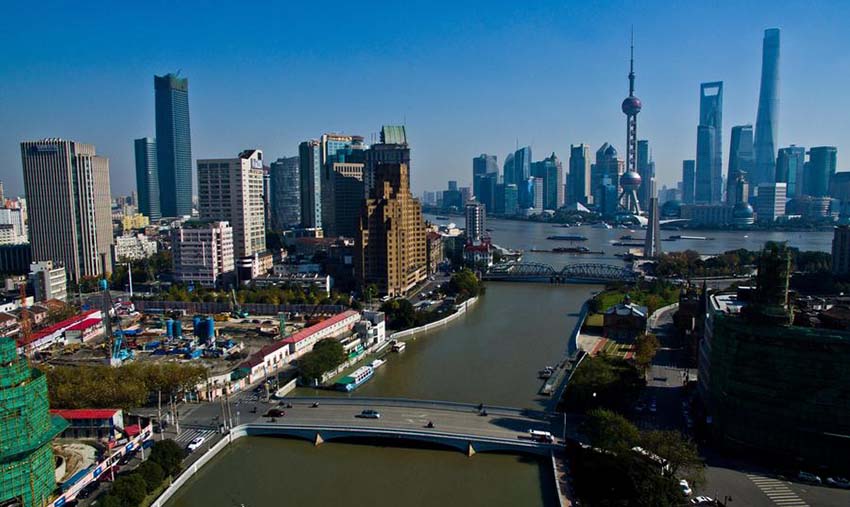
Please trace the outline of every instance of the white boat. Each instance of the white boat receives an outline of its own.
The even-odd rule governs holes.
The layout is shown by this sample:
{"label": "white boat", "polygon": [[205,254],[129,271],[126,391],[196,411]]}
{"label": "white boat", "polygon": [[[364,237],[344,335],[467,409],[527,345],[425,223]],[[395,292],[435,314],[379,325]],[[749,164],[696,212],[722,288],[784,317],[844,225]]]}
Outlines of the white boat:
{"label": "white boat", "polygon": [[406,345],[404,342],[400,341],[395,341],[392,346],[392,351],[395,352],[402,352],[406,349]]}
{"label": "white boat", "polygon": [[367,381],[374,375],[374,369],[370,366],[363,366],[336,382],[336,388],[339,390],[350,392],[354,390]]}
{"label": "white boat", "polygon": [[375,360],[371,362],[369,366],[375,370],[386,363],[386,361],[382,359],[375,359]]}

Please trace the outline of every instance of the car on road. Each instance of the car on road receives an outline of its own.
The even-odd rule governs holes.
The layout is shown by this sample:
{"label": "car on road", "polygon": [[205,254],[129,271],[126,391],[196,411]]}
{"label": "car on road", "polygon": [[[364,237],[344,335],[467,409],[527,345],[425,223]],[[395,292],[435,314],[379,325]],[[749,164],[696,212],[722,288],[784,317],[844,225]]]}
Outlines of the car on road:
{"label": "car on road", "polygon": [[850,482],[847,478],[839,477],[829,477],[826,479],[826,483],[831,486],[836,487],[843,489],[850,489]]}
{"label": "car on road", "polygon": [[195,438],[187,445],[187,449],[191,452],[195,452],[194,451],[201,447],[205,440],[204,436],[199,436]]}
{"label": "car on road", "polygon": [[816,484],[822,484],[822,481],[820,477],[814,474],[802,471],[800,471],[797,476],[798,480],[805,483]]}
{"label": "car on road", "polygon": [[715,501],[711,497],[705,496],[698,496],[691,499],[690,503],[694,505],[709,506],[715,505]]}
{"label": "car on road", "polygon": [[689,496],[693,493],[686,479],[682,479],[679,481],[679,485],[682,492],[685,496]]}
{"label": "car on road", "polygon": [[272,408],[263,416],[266,417],[281,417],[285,416],[285,411],[280,409]]}
{"label": "car on road", "polygon": [[367,410],[360,411],[362,412],[355,417],[361,418],[374,419],[380,419],[381,416],[379,412],[375,410],[370,409],[365,409]]}

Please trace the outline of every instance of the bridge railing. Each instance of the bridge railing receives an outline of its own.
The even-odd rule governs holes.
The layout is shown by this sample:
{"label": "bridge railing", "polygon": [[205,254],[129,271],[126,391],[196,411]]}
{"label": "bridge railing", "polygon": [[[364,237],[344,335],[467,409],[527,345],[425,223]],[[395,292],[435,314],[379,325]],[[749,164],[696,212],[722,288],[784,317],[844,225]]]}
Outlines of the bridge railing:
{"label": "bridge railing", "polygon": [[[433,400],[424,400],[404,398],[369,397],[308,397],[298,396],[296,397],[287,397],[286,400],[293,403],[305,403],[309,404],[316,403],[327,405],[352,405],[365,406],[369,405],[380,406],[409,406],[467,412],[478,412],[479,404]],[[518,415],[533,418],[544,419],[554,415],[544,410],[508,407],[487,404],[482,402],[488,413],[493,413],[511,415]]]}

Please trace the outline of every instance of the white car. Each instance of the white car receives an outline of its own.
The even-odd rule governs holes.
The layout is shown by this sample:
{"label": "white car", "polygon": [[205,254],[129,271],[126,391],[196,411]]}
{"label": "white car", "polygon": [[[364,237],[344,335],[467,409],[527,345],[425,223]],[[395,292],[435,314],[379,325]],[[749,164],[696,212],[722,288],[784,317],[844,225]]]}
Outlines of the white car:
{"label": "white car", "polygon": [[684,479],[683,479],[679,481],[679,485],[682,492],[685,496],[689,496],[692,494],[692,490],[689,486],[688,482]]}
{"label": "white car", "polygon": [[842,477],[829,477],[825,480],[828,485],[844,489],[850,489],[850,480]]}
{"label": "white car", "polygon": [[195,438],[188,444],[187,448],[190,452],[194,452],[196,450],[201,447],[205,440],[205,438],[201,436]]}

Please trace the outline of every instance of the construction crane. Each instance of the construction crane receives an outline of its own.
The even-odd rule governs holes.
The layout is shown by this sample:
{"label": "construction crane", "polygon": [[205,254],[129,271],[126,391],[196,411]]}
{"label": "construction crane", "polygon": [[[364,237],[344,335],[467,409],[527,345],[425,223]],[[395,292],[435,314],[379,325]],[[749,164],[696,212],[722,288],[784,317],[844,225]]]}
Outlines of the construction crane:
{"label": "construction crane", "polygon": [[115,322],[117,326],[118,330],[113,333],[112,321],[113,301],[106,278],[99,281],[103,297],[103,320],[109,342],[109,365],[115,367],[120,366],[124,361],[133,358],[132,351],[125,348],[123,343],[124,333],[120,319],[116,314]]}
{"label": "construction crane", "polygon": [[231,316],[235,318],[245,318],[249,316],[248,312],[242,309],[241,305],[238,302],[235,289],[231,288],[231,295],[232,301]]}

